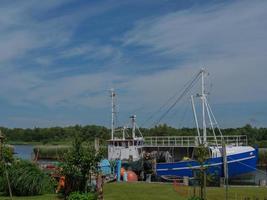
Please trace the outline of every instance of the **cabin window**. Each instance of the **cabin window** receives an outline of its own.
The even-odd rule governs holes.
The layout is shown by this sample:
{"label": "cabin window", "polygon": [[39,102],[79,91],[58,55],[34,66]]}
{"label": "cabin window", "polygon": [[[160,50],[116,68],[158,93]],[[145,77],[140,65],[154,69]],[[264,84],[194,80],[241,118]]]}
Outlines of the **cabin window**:
{"label": "cabin window", "polygon": [[122,146],[127,148],[128,146],[128,142],[127,141],[125,142],[126,141],[122,142]]}

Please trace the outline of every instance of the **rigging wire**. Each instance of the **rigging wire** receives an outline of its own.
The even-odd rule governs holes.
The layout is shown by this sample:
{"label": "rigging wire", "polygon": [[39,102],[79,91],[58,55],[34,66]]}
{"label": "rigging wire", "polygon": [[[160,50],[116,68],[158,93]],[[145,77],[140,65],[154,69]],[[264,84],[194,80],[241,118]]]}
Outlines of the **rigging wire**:
{"label": "rigging wire", "polygon": [[178,91],[173,95],[166,100],[160,107],[159,109],[158,109],[154,112],[145,120],[144,121],[140,126],[141,127],[147,123],[155,117],[157,113],[161,112],[161,110],[169,104],[172,99],[173,99],[179,94],[187,88],[186,86],[188,85],[197,78],[200,74],[200,73],[199,71],[196,75],[195,73],[195,77],[194,75],[193,78],[185,83],[182,89]]}
{"label": "rigging wire", "polygon": [[190,90],[196,83],[199,80],[200,76],[199,76],[201,73],[201,71],[197,73],[197,74],[190,83],[184,90],[181,95],[178,96],[178,97],[172,105],[168,108],[166,112],[164,112],[161,116],[156,122],[155,124],[154,122],[154,126],[158,125],[161,121],[172,109]]}

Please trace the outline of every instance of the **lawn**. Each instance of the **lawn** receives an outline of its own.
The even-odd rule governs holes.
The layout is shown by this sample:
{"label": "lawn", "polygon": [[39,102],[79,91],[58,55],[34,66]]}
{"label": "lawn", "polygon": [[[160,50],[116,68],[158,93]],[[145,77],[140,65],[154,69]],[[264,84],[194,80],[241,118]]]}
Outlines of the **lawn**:
{"label": "lawn", "polygon": [[[49,194],[40,196],[26,197],[13,197],[13,200],[57,200],[59,199],[55,196],[57,195],[52,194]],[[8,197],[0,197],[0,200],[10,200],[10,198]]]}
{"label": "lawn", "polygon": [[[165,199],[172,200],[186,200],[193,192],[193,188],[183,187],[178,187],[174,188],[172,184],[157,184],[135,183],[128,184],[122,183],[113,183],[105,185],[104,191],[105,195],[105,200],[134,200],[138,199],[143,200],[167,200]],[[230,187],[229,190],[229,199],[235,200],[236,199],[240,200],[246,197],[250,197],[250,199],[254,199],[254,197],[260,198],[262,200],[265,198],[267,199],[267,188],[253,187]],[[207,194],[208,200],[223,200],[225,193],[223,188],[212,187],[207,189]]]}
{"label": "lawn", "polygon": [[[186,200],[189,195],[193,193],[193,188],[181,187],[175,188],[170,184],[158,184],[136,183],[113,183],[109,184],[106,184],[104,188],[104,200],[134,200],[138,199],[143,200]],[[259,187],[231,187],[229,190],[229,200],[242,200],[246,197],[249,197],[251,199],[257,199],[262,200],[267,199],[267,188]],[[208,200],[224,200],[224,188],[213,188],[208,188],[207,192],[208,194]],[[34,197],[15,197],[14,200],[50,200],[57,199],[56,195],[51,194],[51,195],[38,196]],[[4,197],[0,197],[0,200],[7,200],[10,198]]]}

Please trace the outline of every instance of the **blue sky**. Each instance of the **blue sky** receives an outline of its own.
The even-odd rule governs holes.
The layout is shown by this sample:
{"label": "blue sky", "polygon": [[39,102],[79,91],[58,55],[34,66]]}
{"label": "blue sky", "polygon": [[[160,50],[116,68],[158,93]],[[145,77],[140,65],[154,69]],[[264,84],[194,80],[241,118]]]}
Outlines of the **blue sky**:
{"label": "blue sky", "polygon": [[[146,122],[147,118],[154,112],[171,96],[177,91],[203,66],[209,71],[207,86],[210,93],[209,98],[215,114],[222,127],[236,127],[250,123],[255,126],[267,126],[267,23],[267,1],[240,1],[146,0],[125,0],[121,1],[109,0],[102,1],[68,0],[54,0],[38,1],[32,0],[18,1],[0,0],[0,109],[1,113],[0,122],[1,126],[14,127],[38,127],[63,126],[77,124],[97,124],[110,126],[110,101],[107,90],[114,87],[118,94],[119,124],[127,123],[129,114],[135,113],[140,124],[149,127],[162,114],[158,112],[154,119]],[[162,121],[177,127],[193,125],[188,96]]]}

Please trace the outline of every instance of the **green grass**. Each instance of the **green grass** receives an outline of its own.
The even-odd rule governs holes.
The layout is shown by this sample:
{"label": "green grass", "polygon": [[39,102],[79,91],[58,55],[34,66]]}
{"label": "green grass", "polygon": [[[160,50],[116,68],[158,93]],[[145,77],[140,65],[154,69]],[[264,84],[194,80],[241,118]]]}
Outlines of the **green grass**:
{"label": "green grass", "polygon": [[[108,184],[105,184],[104,191],[104,200],[134,200],[138,199],[143,200],[187,200],[187,193],[193,193],[193,189],[191,188],[188,190],[182,187],[180,188],[178,187],[175,192],[173,185],[169,184],[157,184],[135,183],[112,183]],[[242,200],[246,197],[248,197],[252,200],[257,198],[261,200],[267,197],[267,188],[259,187],[230,187],[229,190],[229,200]],[[208,200],[224,200],[224,188],[217,188],[207,188]],[[56,195],[47,195],[31,197],[15,197],[14,200],[52,200],[57,199]],[[7,200],[10,198],[4,197],[0,197],[0,200]]]}
{"label": "green grass", "polygon": [[[14,200],[57,200],[59,199],[55,196],[57,195],[52,194],[49,194],[45,195],[38,196],[26,197],[13,197]],[[0,200],[10,200],[10,198],[8,197],[0,197]]]}
{"label": "green grass", "polygon": [[[187,189],[183,187],[174,189],[173,185],[169,184],[157,184],[135,183],[113,183],[105,185],[104,192],[105,200],[134,200],[138,199],[145,200],[186,200],[193,192],[193,188]],[[251,187],[230,187],[229,190],[229,199],[235,200],[236,198],[239,200],[243,199],[245,197],[250,197],[250,199],[254,199],[255,196],[263,200],[265,196],[267,199],[267,188]],[[217,188],[207,188],[207,194],[208,200],[224,200],[224,188]]]}

